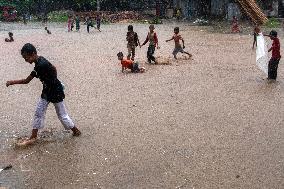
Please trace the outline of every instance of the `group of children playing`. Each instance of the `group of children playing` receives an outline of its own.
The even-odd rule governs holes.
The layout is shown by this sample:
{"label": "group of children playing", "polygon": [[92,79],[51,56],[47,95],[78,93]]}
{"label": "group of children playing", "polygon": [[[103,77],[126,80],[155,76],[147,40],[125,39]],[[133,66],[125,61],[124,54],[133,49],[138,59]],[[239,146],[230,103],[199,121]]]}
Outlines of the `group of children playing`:
{"label": "group of children playing", "polygon": [[[134,26],[130,25],[128,27],[128,31],[126,36],[128,53],[127,58],[128,59],[123,59],[123,54],[124,53],[120,52],[117,54],[118,58],[121,62],[122,68],[122,72],[127,69],[130,69],[132,73],[144,72],[146,68],[139,68],[138,62],[134,62],[136,49],[139,45],[140,48],[145,45],[149,42],[149,44],[147,52],[147,59],[149,64],[155,64],[157,63],[156,59],[154,55],[156,48],[159,49],[157,33],[153,30],[155,30],[154,24],[149,26],[149,31],[145,40],[143,44],[140,44],[139,38],[137,33],[133,31],[133,27]],[[189,58],[193,56],[184,50],[185,47],[183,39],[179,33],[179,27],[175,27],[174,30],[174,34],[171,39],[165,41],[168,42],[174,39],[175,45],[175,47],[172,54],[176,60],[178,52],[188,54]],[[180,42],[180,41],[182,41],[182,46]]]}
{"label": "group of children playing", "polygon": [[[42,82],[43,86],[42,92],[35,111],[33,125],[32,133],[30,137],[19,142],[18,145],[23,146],[29,145],[35,143],[38,135],[38,131],[44,127],[44,121],[47,108],[50,103],[53,103],[58,117],[65,129],[71,130],[74,136],[82,135],[80,131],[75,125],[69,116],[65,107],[64,100],[65,97],[63,84],[58,80],[56,67],[43,57],[38,55],[35,46],[27,42],[21,49],[21,54],[25,61],[31,64],[34,63],[35,65],[34,69],[27,78],[19,80],[11,80],[6,82],[7,87],[18,84],[28,84],[33,78],[37,78]],[[157,35],[154,25],[150,25],[148,34],[143,44],[140,44],[138,34],[133,30],[133,26],[129,24],[127,34],[126,36],[128,52],[127,58],[125,60],[122,52],[117,53],[118,60],[121,60],[122,72],[123,72],[127,69],[134,73],[140,73],[145,71],[144,67],[139,68],[138,62],[134,62],[135,58],[135,49],[139,46],[140,48],[149,42],[147,57],[149,64],[156,63],[156,58],[154,57],[155,49],[159,48]],[[269,62],[268,69],[268,79],[272,79],[275,80],[277,76],[277,70],[279,62],[281,58],[280,51],[280,43],[276,31],[272,30],[268,36],[273,42],[272,47],[268,50],[272,52],[272,56]],[[178,53],[186,53],[189,57],[193,56],[184,50],[185,47],[183,39],[179,33],[179,28],[175,26],[173,35],[167,42],[174,40],[175,46],[172,53],[175,59]],[[257,45],[256,38],[260,31],[256,26],[255,31],[253,47]],[[7,37],[4,41],[10,42],[14,41],[13,37],[13,33],[9,32],[9,40]],[[79,27],[75,28],[79,30]]]}
{"label": "group of children playing", "polygon": [[[75,22],[76,30],[76,31],[80,31],[80,17],[79,15],[75,15],[75,19],[71,14],[70,16],[69,14],[67,23],[68,27],[68,32],[69,32],[73,31],[74,25]],[[94,27],[95,26],[93,22],[93,17],[91,16],[87,16],[85,19],[85,20],[84,24],[87,25],[87,30],[88,34],[90,30],[90,27]],[[100,31],[101,22],[101,15],[99,12],[96,16],[96,27],[100,32],[101,30]]]}

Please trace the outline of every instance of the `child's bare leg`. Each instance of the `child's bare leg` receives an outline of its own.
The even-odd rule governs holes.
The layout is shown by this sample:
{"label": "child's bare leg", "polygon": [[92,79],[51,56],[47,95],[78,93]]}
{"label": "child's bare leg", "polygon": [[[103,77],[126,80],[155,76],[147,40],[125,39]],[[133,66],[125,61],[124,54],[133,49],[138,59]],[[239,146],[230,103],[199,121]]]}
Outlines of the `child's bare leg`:
{"label": "child's bare leg", "polygon": [[32,132],[31,136],[30,136],[29,140],[36,139],[37,139],[38,129],[33,129]]}
{"label": "child's bare leg", "polygon": [[130,60],[132,52],[132,50],[130,46],[126,47],[128,48],[128,53],[127,60]]}
{"label": "child's bare leg", "polygon": [[193,55],[187,52],[183,52],[189,56],[190,59],[192,56]]}
{"label": "child's bare leg", "polygon": [[74,126],[71,130],[72,130],[73,134],[73,136],[80,136],[81,134],[81,132],[78,128]]}
{"label": "child's bare leg", "polygon": [[135,48],[133,48],[132,51],[132,56],[131,60],[134,61],[135,55]]}
{"label": "child's bare leg", "polygon": [[49,102],[44,99],[41,98],[38,103],[37,106],[36,111],[34,116],[33,127],[32,133],[29,139],[24,140],[18,143],[19,146],[24,146],[32,144],[36,141],[38,132],[38,128],[39,129],[44,127],[44,123],[45,115]]}
{"label": "child's bare leg", "polygon": [[32,133],[29,139],[26,139],[18,141],[17,146],[26,146],[34,144],[36,142],[37,138],[38,129],[34,129],[33,128]]}

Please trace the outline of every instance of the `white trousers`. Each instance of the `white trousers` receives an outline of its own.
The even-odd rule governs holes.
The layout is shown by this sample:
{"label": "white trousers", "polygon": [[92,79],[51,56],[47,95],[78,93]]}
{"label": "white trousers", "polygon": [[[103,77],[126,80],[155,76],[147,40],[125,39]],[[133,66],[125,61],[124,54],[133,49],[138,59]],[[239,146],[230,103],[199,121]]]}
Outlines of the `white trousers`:
{"label": "white trousers", "polygon": [[[47,100],[40,98],[39,103],[38,101],[34,117],[33,125],[33,129],[41,129],[44,127],[44,123],[46,111],[49,104],[49,103]],[[69,116],[66,109],[63,101],[58,103],[53,103],[58,117],[62,124],[66,130],[72,129],[74,127],[74,123],[73,122]]]}

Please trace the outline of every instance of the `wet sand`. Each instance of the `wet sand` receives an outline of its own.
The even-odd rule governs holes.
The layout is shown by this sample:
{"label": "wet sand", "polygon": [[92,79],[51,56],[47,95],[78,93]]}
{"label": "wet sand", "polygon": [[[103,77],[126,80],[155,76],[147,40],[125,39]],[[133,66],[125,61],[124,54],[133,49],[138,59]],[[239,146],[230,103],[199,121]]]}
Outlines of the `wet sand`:
{"label": "wet sand", "polygon": [[[81,33],[68,33],[62,25],[50,25],[51,35],[47,35],[43,29],[28,29],[20,26],[14,31],[15,43],[3,43],[7,33],[2,24],[0,34],[1,77],[0,136],[1,148],[0,165],[12,164],[14,168],[0,173],[0,186],[11,188],[138,188],[250,188],[284,188],[284,182],[284,116],[284,78],[282,60],[279,66],[277,83],[269,83],[264,80],[265,76],[256,66],[254,53],[251,49],[253,36],[245,35],[221,34],[205,32],[204,27],[195,27],[184,24],[157,25],[156,29],[160,42],[161,49],[156,51],[156,55],[165,59],[169,58],[172,65],[149,65],[145,63],[147,47],[137,50],[137,60],[148,70],[142,74],[123,74],[116,56],[117,52],[122,50],[126,54],[126,32],[127,24],[102,25],[102,33],[93,30],[87,35],[85,25]],[[57,118],[53,105],[49,106],[44,129],[37,144],[26,148],[15,148],[15,138],[29,136],[36,103],[40,95],[42,86],[39,80],[35,79],[28,85],[5,87],[6,80],[26,78],[34,67],[23,61],[19,50],[27,42],[33,43],[38,49],[38,54],[44,56],[57,67],[59,78],[64,82],[66,97],[65,102],[70,115],[84,134],[76,139],[64,130]],[[165,39],[171,38],[173,27],[180,25],[186,48],[193,56],[193,60],[186,60],[181,54],[176,62],[171,56],[174,42],[164,43]],[[134,24],[134,28],[143,42],[148,31],[148,25]],[[16,27],[4,25],[10,29]]]}

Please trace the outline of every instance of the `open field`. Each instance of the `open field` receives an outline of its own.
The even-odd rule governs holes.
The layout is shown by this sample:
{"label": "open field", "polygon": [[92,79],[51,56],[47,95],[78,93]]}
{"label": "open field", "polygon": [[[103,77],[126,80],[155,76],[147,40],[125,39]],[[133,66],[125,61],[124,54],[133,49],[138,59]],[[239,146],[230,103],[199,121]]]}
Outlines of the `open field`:
{"label": "open field", "polygon": [[[11,188],[69,188],[107,189],[112,188],[146,189],[151,188],[209,189],[216,188],[284,188],[284,67],[281,60],[278,71],[278,82],[270,83],[264,80],[265,76],[255,65],[255,52],[251,49],[253,36],[227,34],[209,33],[202,27],[171,23],[156,26],[161,48],[155,52],[157,56],[170,60],[171,65],[149,65],[145,63],[147,47],[137,50],[137,60],[148,70],[142,74],[123,74],[116,56],[118,51],[122,51],[126,54],[126,34],[127,24],[103,25],[101,33],[93,29],[89,35],[84,25],[80,33],[68,33],[63,25],[50,24],[52,35],[47,35],[43,29],[19,25],[19,28],[7,24],[0,26],[1,99],[0,116],[0,165],[13,164],[12,170],[0,172],[0,186]],[[46,125],[37,144],[24,149],[14,147],[16,138],[28,136],[31,131],[31,124],[36,104],[41,92],[42,84],[36,78],[28,85],[5,87],[6,80],[26,78],[33,69],[33,65],[26,63],[19,53],[21,48],[27,41],[38,47],[38,54],[44,56],[57,67],[59,78],[65,84],[66,104],[70,115],[84,134],[78,138],[73,138],[69,132],[64,132],[51,103],[46,116]],[[172,58],[173,42],[165,43],[166,39],[171,38],[175,25],[179,26],[185,41],[186,50],[193,54],[193,60],[187,60],[180,54],[177,62]],[[134,24],[134,28],[143,42],[148,31],[148,25]],[[15,43],[4,43],[4,38],[8,36],[6,29],[14,29]],[[283,36],[279,40],[284,44]]]}

